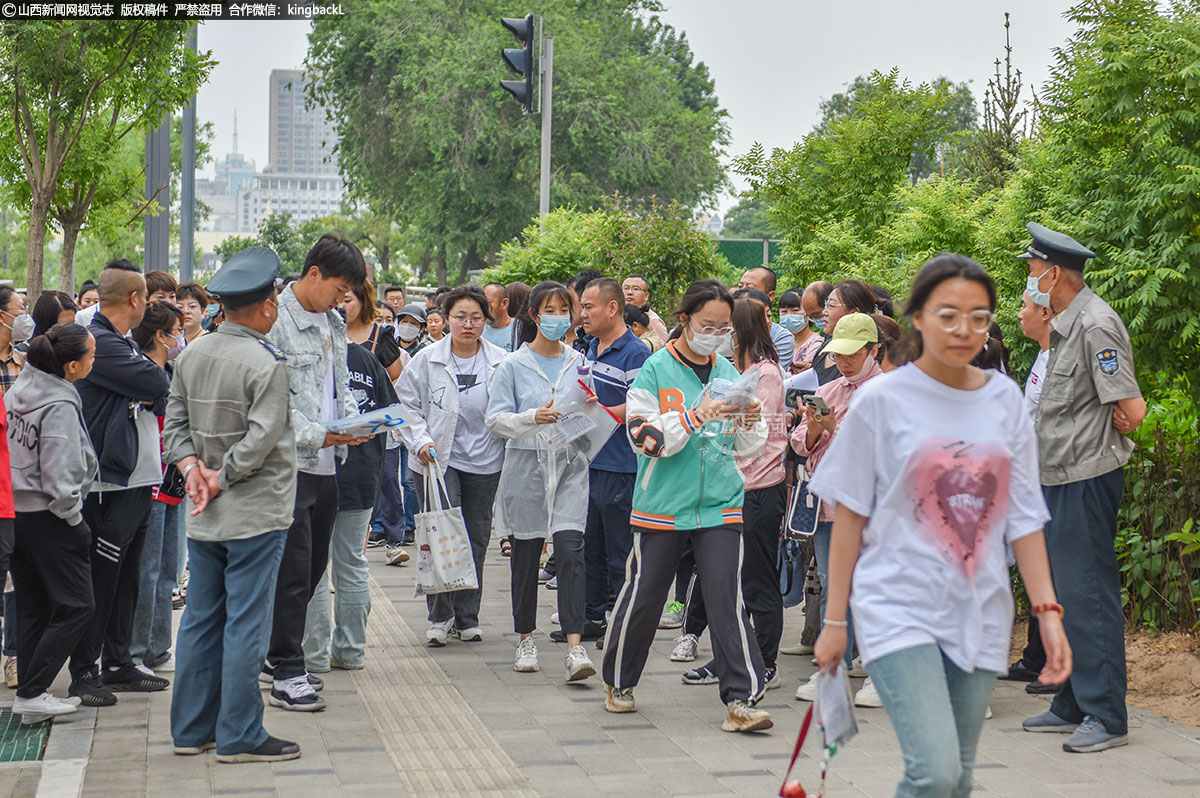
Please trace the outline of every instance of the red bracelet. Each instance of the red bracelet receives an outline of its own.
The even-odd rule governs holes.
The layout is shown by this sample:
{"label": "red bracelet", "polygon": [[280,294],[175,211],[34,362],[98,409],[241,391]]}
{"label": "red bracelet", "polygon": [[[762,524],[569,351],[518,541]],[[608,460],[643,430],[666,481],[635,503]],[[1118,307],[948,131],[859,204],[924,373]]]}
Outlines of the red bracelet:
{"label": "red bracelet", "polygon": [[1064,617],[1065,612],[1063,607],[1059,604],[1055,603],[1046,603],[1031,607],[1031,615],[1036,616],[1046,612],[1055,612],[1059,615],[1060,619]]}

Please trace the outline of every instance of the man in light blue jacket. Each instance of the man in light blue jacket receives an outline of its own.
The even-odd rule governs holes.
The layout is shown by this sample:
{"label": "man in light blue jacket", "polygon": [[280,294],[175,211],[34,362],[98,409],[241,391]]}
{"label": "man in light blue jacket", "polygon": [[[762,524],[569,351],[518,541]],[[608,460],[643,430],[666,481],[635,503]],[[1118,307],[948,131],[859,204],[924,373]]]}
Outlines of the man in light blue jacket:
{"label": "man in light blue jacket", "polygon": [[292,711],[319,711],[327,704],[315,691],[324,685],[305,670],[302,646],[308,602],[327,566],[332,531],[338,508],[337,463],[345,460],[346,446],[363,440],[328,432],[326,423],[357,414],[357,404],[350,391],[345,323],[336,310],[348,290],[366,280],[366,266],[360,251],[351,241],[326,233],[306,255],[302,276],[279,295],[279,313],[269,336],[285,356],[291,391],[290,409],[299,469],[294,509],[276,585],[273,624],[267,662],[259,680],[273,684],[267,701],[273,706]]}

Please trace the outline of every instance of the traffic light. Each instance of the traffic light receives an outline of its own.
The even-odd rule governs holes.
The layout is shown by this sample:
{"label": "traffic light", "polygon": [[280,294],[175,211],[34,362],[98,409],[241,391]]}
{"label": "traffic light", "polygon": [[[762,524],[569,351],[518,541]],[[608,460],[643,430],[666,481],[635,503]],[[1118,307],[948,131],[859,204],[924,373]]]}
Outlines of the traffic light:
{"label": "traffic light", "polygon": [[521,103],[525,114],[533,113],[535,60],[534,53],[534,14],[529,14],[522,18],[502,18],[501,23],[511,31],[522,45],[522,48],[506,48],[502,50],[503,59],[513,71],[523,76],[523,80],[500,80],[501,87],[510,93]]}

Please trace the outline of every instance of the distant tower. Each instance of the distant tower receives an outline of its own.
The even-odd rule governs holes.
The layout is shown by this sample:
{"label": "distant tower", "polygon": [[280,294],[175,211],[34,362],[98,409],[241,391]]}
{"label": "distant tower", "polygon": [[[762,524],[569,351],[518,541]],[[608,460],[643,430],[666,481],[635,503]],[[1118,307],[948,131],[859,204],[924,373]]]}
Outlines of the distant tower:
{"label": "distant tower", "polygon": [[233,127],[233,135],[232,154],[238,154],[237,131],[237,114],[235,108],[234,112]]}

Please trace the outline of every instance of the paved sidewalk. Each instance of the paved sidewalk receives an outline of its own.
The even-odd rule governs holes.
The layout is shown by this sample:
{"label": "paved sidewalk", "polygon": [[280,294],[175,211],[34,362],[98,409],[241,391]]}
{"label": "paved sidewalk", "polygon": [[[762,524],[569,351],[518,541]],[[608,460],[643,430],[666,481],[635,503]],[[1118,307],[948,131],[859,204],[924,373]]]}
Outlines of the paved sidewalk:
{"label": "paved sidewalk", "polygon": [[[45,762],[0,766],[0,796],[75,797],[86,757],[81,793],[88,798],[239,796],[261,797],[390,796],[775,796],[806,706],[792,698],[793,689],[813,671],[807,657],[782,657],[783,689],[771,691],[762,704],[773,713],[776,728],[764,734],[734,735],[719,731],[724,712],[714,687],[681,685],[679,665],[668,661],[674,632],[660,631],[637,697],[639,713],[613,716],[603,710],[603,688],[597,677],[581,685],[564,685],[561,661],[566,648],[537,635],[543,671],[531,675],[514,673],[507,565],[493,545],[485,569],[484,642],[472,644],[452,640],[444,650],[424,648],[425,602],[412,596],[413,567],[384,567],[380,550],[372,550],[373,604],[366,671],[324,673],[329,710],[313,714],[265,710],[268,730],[302,744],[303,758],[273,765],[218,765],[213,756],[181,757],[172,755],[168,730],[169,692],[150,695],[124,694],[116,708],[78,713],[54,727]],[[1200,746],[1196,732],[1134,710],[1129,747],[1094,755],[1069,755],[1060,750],[1061,736],[1023,734],[1020,720],[1045,708],[1045,699],[1027,696],[1018,685],[999,683],[981,741],[975,793],[1024,798],[1078,796],[1181,798],[1200,794]],[[860,735],[833,759],[828,791],[831,796],[891,796],[903,763],[884,710],[859,710]],[[797,771],[807,787],[817,786],[815,747],[812,742]],[[556,593],[542,590],[540,620],[547,631]],[[793,641],[799,630],[789,625],[784,640]]]}

